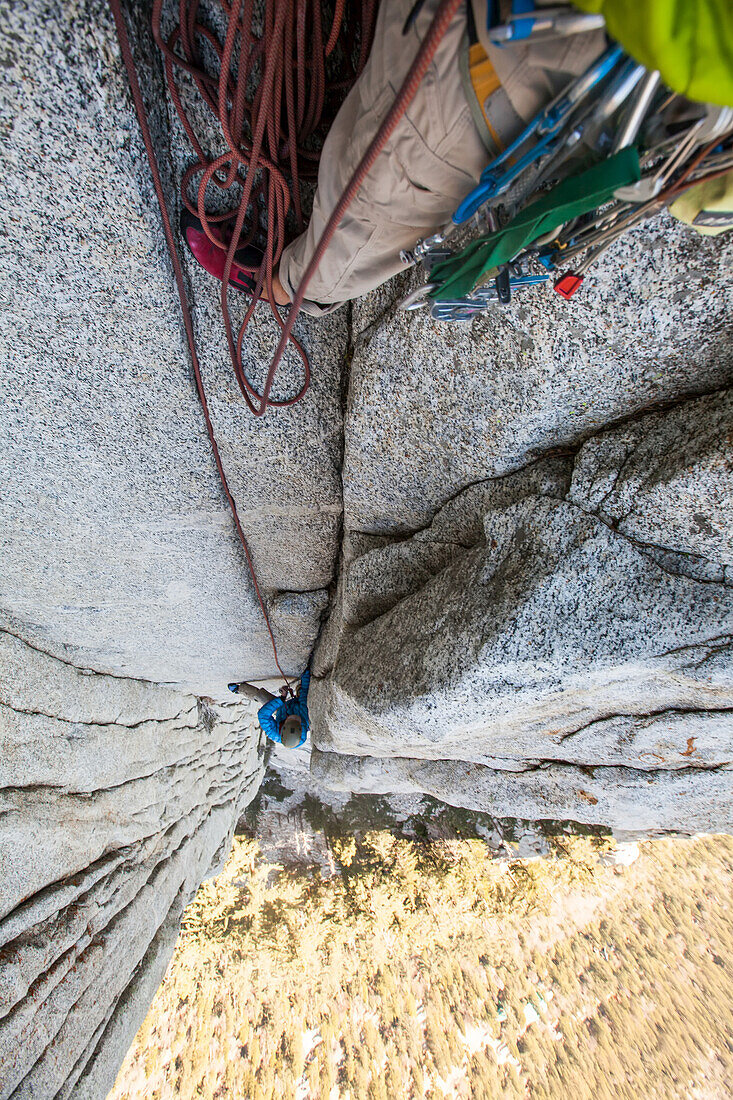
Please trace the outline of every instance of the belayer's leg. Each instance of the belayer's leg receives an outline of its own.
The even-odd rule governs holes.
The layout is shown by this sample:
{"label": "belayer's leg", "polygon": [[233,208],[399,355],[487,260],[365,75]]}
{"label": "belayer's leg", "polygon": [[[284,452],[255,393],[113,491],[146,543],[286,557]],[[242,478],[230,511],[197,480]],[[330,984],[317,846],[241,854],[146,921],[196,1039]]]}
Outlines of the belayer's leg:
{"label": "belayer's leg", "polygon": [[[308,287],[308,297],[303,311],[318,316],[353,298],[365,294],[404,269],[398,253],[446,222],[461,199],[474,187],[488,158],[462,86],[459,64],[460,51],[466,48],[466,11],[462,5],[447,32],[409,108],[382,151],[340,225]],[[307,231],[284,249],[279,268],[280,285],[291,301],[333,209],[396,95],[437,8],[438,0],[427,0],[414,24],[403,37],[402,29],[415,0],[389,0],[380,6],[372,49],[366,67],[341,108],[328,135],[322,154],[312,216]]]}

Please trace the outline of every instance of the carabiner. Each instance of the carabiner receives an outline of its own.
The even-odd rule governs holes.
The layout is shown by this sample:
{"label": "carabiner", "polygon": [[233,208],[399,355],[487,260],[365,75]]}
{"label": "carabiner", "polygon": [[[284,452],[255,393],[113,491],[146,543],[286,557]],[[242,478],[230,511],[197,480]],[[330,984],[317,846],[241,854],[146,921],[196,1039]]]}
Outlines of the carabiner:
{"label": "carabiner", "polygon": [[553,10],[534,9],[518,12],[514,3],[512,14],[506,23],[492,27],[488,33],[492,45],[502,48],[508,45],[523,41],[531,37],[542,39],[553,37],[564,37],[599,29],[605,27],[605,20],[603,14],[576,12],[567,9]]}
{"label": "carabiner", "polygon": [[414,311],[424,307],[429,304],[427,297],[433,290],[437,288],[437,283],[428,282],[418,287],[407,295],[398,305],[398,309],[402,311]]}
{"label": "carabiner", "polygon": [[[564,142],[563,131],[578,104],[607,77],[624,55],[620,46],[612,45],[577,79],[536,116],[510,145],[482,171],[479,183],[459,205],[452,216],[454,225],[463,225],[484,203],[503,195],[524,170],[544,156],[555,154]],[[534,136],[536,142],[511,165],[507,164]]]}

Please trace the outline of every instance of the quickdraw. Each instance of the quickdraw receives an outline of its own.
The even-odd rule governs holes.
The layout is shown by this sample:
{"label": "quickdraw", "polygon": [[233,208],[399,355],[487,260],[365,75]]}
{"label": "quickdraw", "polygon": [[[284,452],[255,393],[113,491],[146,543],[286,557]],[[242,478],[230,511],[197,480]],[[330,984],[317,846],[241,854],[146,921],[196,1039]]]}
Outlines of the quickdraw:
{"label": "quickdraw", "polygon": [[[484,169],[479,185],[459,204],[452,218],[454,225],[462,225],[486,203],[503,195],[526,169],[541,158],[555,155],[568,139],[566,129],[574,111],[606,77],[624,56],[619,46],[612,46],[585,73],[547,107],[542,110],[504,151]],[[520,150],[534,139],[534,143],[523,155],[516,157]]]}
{"label": "quickdraw", "polygon": [[513,0],[511,15],[505,23],[493,23],[492,8],[496,5],[488,4],[488,28],[490,41],[497,47],[502,47],[532,38],[539,39],[570,36],[575,34],[603,28],[605,21],[602,15],[561,8],[557,9],[546,8],[535,10],[533,0]]}
{"label": "quickdraw", "polygon": [[[418,288],[405,298],[401,304],[403,310],[412,311],[428,307],[431,318],[440,321],[469,321],[479,314],[485,311],[488,305],[501,300],[500,290],[495,286],[478,288],[470,294],[461,298],[432,301],[429,296],[438,286],[434,283],[427,283]],[[549,272],[532,274],[510,275],[508,281],[510,292],[529,286],[535,286],[549,281]]]}
{"label": "quickdraw", "polygon": [[[555,293],[567,300],[581,287],[586,272],[613,243],[635,225],[654,214],[696,183],[710,180],[733,170],[733,108],[693,103],[665,89],[657,71],[650,72],[626,56],[619,46],[612,43],[603,54],[530,122],[515,140],[485,168],[477,186],[461,201],[448,224],[401,254],[404,264],[422,264],[429,281],[411,292],[399,306],[406,311],[427,307],[433,321],[468,321],[495,305],[508,302],[513,291],[551,281]],[[474,269],[477,243],[496,241],[542,198],[545,206],[554,193],[540,190],[551,181],[582,180],[585,174],[571,176],[567,170],[580,150],[608,163],[638,143],[641,150],[641,171],[590,207],[573,209],[573,215],[555,227],[546,225],[534,241],[523,242],[487,275],[493,280],[460,295],[450,294],[448,277]],[[493,44],[504,45],[533,36],[568,35],[599,27],[599,17],[586,18],[565,8],[535,10],[531,0],[515,0],[509,21],[489,28]],[[531,195],[513,208],[512,196],[532,168]]]}

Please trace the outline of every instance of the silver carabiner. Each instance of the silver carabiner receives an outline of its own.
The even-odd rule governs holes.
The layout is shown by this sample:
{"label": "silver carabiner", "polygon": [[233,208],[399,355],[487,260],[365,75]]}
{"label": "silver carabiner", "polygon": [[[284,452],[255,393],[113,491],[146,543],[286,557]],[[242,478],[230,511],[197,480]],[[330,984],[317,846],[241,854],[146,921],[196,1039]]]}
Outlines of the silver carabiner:
{"label": "silver carabiner", "polygon": [[430,311],[430,315],[433,320],[466,322],[472,320],[486,310],[490,304],[498,300],[498,295],[495,289],[490,287],[483,287],[462,298],[448,299],[433,302]]}
{"label": "silver carabiner", "polygon": [[407,295],[398,305],[398,309],[402,311],[414,311],[424,307],[429,304],[427,297],[437,286],[437,284],[429,282],[418,287]]}
{"label": "silver carabiner", "polygon": [[465,303],[450,301],[443,302],[433,302],[430,311],[430,316],[434,321],[467,322],[472,320],[483,311],[483,307],[468,307]]}

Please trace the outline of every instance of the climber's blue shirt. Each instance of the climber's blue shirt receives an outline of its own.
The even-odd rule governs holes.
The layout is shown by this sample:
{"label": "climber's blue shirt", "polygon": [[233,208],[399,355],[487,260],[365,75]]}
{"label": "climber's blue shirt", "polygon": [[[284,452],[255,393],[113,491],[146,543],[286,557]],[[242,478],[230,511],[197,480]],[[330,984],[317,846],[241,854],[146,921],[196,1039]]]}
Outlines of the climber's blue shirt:
{"label": "climber's blue shirt", "polygon": [[309,721],[307,703],[307,698],[311,671],[307,669],[303,674],[297,696],[293,699],[284,700],[278,697],[271,699],[258,710],[258,720],[261,727],[269,739],[277,743],[281,743],[280,728],[283,721],[290,715],[298,715],[301,720],[301,738],[297,748],[305,742],[309,727]]}

